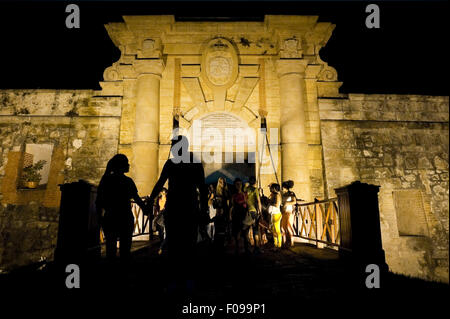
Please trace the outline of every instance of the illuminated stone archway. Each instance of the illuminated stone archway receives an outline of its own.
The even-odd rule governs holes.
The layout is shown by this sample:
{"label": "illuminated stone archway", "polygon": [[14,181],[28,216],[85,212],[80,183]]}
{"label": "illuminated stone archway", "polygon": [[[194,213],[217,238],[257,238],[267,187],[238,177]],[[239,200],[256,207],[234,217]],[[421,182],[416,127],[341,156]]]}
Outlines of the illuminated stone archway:
{"label": "illuminated stone archway", "polygon": [[[123,16],[124,22],[107,24],[106,28],[113,42],[121,51],[121,58],[105,71],[100,96],[122,96],[122,106],[119,151],[129,156],[132,166],[131,173],[141,194],[149,194],[168,156],[174,116],[178,116],[180,128],[190,128],[196,120],[212,114],[231,114],[238,117],[253,129],[259,129],[262,117],[266,118],[270,136],[276,135],[276,139],[270,142],[277,151],[272,155],[280,161],[274,167],[281,180],[293,179],[296,183],[294,190],[307,199],[317,196],[323,196],[324,189],[323,182],[310,184],[311,174],[317,170],[322,170],[322,160],[317,97],[321,95],[336,96],[341,83],[337,81],[337,72],[319,57],[318,52],[327,42],[334,28],[333,23],[317,22],[318,16],[272,16],[268,15],[263,22],[176,22],[173,16]],[[274,169],[272,168],[261,177],[263,187],[274,180]],[[270,129],[276,130],[276,134],[271,134]]]}

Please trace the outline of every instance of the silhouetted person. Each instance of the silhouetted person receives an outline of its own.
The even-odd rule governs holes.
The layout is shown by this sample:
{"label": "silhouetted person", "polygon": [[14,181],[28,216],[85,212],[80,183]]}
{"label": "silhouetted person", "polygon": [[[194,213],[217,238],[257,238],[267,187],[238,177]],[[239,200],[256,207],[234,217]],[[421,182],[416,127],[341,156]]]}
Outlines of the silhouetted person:
{"label": "silhouetted person", "polygon": [[287,247],[293,246],[293,236],[294,232],[293,225],[294,214],[295,204],[297,203],[297,199],[295,193],[291,189],[293,188],[294,184],[293,180],[289,180],[282,183],[282,212],[281,227],[283,240],[283,244]]}
{"label": "silhouetted person", "polygon": [[158,235],[160,243],[160,247],[157,254],[161,255],[166,247],[166,238],[164,221],[165,217],[165,207],[167,196],[167,189],[163,188],[156,199],[153,208],[153,223],[155,227],[158,232]]}
{"label": "silhouetted person", "polygon": [[270,186],[271,193],[269,197],[271,207],[269,209],[271,216],[271,223],[272,227],[271,228],[273,236],[274,242],[274,249],[276,250],[282,247],[282,238],[280,224],[282,215],[280,209],[282,202],[280,191],[280,185],[273,182]]}
{"label": "silhouetted person", "polygon": [[259,189],[260,195],[261,213],[261,217],[259,221],[259,224],[261,228],[261,242],[263,243],[267,242],[269,238],[267,237],[271,236],[270,229],[271,215],[269,212],[270,205],[270,201],[268,197],[264,195],[263,189],[261,188]]}
{"label": "silhouetted person", "polygon": [[215,228],[214,227],[214,219],[216,215],[216,209],[213,204],[213,203],[215,196],[215,188],[213,184],[209,184],[211,185],[208,185],[208,204],[210,221],[207,226],[207,230],[208,234],[211,239],[214,239]]}
{"label": "silhouetted person", "polygon": [[230,225],[229,204],[229,197],[230,197],[227,184],[224,177],[219,177],[213,196],[212,204],[214,209],[216,210],[216,214],[214,219],[215,235],[215,247],[217,252],[223,252],[226,237],[229,232]]}
{"label": "silhouetted person", "polygon": [[99,184],[96,201],[97,211],[101,214],[103,208],[105,212],[101,223],[104,231],[106,242],[106,254],[108,259],[115,259],[117,250],[117,240],[120,239],[120,256],[122,260],[128,260],[130,256],[132,238],[132,234],[134,229],[134,217],[131,208],[131,198],[144,210],[147,210],[139,195],[135,184],[131,178],[124,175],[129,169],[129,165],[127,157],[122,154],[118,154],[109,160],[104,174]]}
{"label": "silhouetted person", "polygon": [[253,175],[249,179],[248,186],[244,189],[247,196],[247,208],[252,218],[253,222],[251,225],[244,225],[244,247],[247,252],[249,249],[249,233],[251,227],[252,229],[253,238],[254,244],[254,252],[258,253],[260,252],[259,245],[260,238],[259,235],[259,223],[261,215],[261,204],[260,200],[259,191],[256,186],[256,179]]}
{"label": "silhouetted person", "polygon": [[197,241],[199,225],[203,218],[203,216],[207,216],[208,198],[208,193],[205,181],[203,165],[194,161],[194,156],[189,150],[189,144],[186,136],[178,136],[173,139],[171,150],[172,158],[167,160],[162,170],[161,175],[154,188],[150,196],[151,203],[162,189],[166,181],[168,181],[165,221],[168,255],[170,263],[169,270],[172,277],[179,276],[184,279],[188,279],[191,274],[195,256],[195,246]]}
{"label": "silhouetted person", "polygon": [[[235,251],[237,255],[239,252],[239,235],[244,236],[246,235],[243,229],[243,221],[245,217],[247,209],[247,195],[242,189],[242,182],[240,178],[235,178],[234,184],[236,191],[232,196],[231,218],[232,220],[232,230],[233,236],[235,240]],[[248,246],[245,245],[246,253],[249,253]]]}

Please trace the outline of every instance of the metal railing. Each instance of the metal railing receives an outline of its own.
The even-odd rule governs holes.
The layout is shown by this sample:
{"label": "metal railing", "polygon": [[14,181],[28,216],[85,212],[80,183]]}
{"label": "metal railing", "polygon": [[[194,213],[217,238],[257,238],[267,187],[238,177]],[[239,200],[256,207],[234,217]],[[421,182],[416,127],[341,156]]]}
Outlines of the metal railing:
{"label": "metal railing", "polygon": [[134,216],[135,221],[134,222],[134,228],[133,237],[135,237],[145,235],[149,235],[152,237],[153,233],[151,229],[151,223],[150,216],[148,216],[144,215],[142,210],[138,204],[136,204],[133,200],[132,205],[132,212]]}
{"label": "metal railing", "polygon": [[[331,199],[299,204],[295,205],[293,229],[294,227],[294,236],[298,237],[316,245],[319,248],[328,248],[337,249],[340,245],[340,234],[338,200],[336,197]],[[134,228],[133,237],[137,240],[139,236],[148,235],[152,236],[151,223],[150,216],[144,215],[142,209],[134,202],[132,202],[132,212],[134,216]],[[103,230],[100,235],[101,242],[104,242]]]}
{"label": "metal railing", "polygon": [[[138,236],[150,235],[152,240],[153,234],[151,230],[151,217],[144,215],[142,210],[139,205],[132,201],[132,212],[134,217],[134,221],[133,240],[139,240]],[[100,230],[100,243],[104,243],[105,239],[104,233],[102,227]]]}
{"label": "metal railing", "polygon": [[294,221],[294,235],[307,241],[316,244],[317,248],[330,248],[337,249],[340,245],[340,236],[338,198],[331,198],[331,199],[299,204],[296,205]]}

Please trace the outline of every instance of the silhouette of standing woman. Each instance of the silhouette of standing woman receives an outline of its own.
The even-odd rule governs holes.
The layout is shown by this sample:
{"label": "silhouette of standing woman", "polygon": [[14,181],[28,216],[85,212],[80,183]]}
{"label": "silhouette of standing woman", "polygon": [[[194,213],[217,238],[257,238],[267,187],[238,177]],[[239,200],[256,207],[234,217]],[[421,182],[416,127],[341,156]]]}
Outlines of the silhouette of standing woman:
{"label": "silhouette of standing woman", "polygon": [[192,267],[191,261],[193,261],[200,223],[203,215],[207,216],[208,202],[208,191],[205,182],[203,165],[198,161],[194,162],[194,158],[193,154],[189,152],[189,142],[185,136],[180,135],[173,139],[171,148],[172,158],[167,160],[162,170],[160,177],[155,186],[150,196],[150,202],[152,202],[162,189],[166,181],[168,181],[168,188],[166,206],[165,222],[167,241],[168,256],[170,261],[170,271],[173,276],[180,276],[185,278],[191,275]]}
{"label": "silhouette of standing woman", "polygon": [[[246,234],[243,229],[243,222],[247,209],[247,195],[242,189],[242,182],[240,178],[235,178],[234,184],[236,192],[232,196],[232,206],[231,210],[232,228],[233,236],[235,240],[235,253],[238,254],[239,252],[239,235],[243,236],[247,235]],[[248,245],[245,245],[246,253],[249,253],[248,249]]]}
{"label": "silhouette of standing woman", "polygon": [[134,226],[134,218],[131,208],[131,199],[133,199],[142,209],[146,211],[145,205],[139,196],[135,184],[131,178],[124,175],[129,169],[128,158],[122,154],[118,154],[109,160],[104,174],[99,184],[96,203],[98,212],[101,213],[103,208],[105,211],[101,224],[104,231],[106,242],[106,252],[107,258],[111,260],[116,257],[117,247],[117,239],[120,239],[120,259],[126,262],[130,256],[132,237]]}

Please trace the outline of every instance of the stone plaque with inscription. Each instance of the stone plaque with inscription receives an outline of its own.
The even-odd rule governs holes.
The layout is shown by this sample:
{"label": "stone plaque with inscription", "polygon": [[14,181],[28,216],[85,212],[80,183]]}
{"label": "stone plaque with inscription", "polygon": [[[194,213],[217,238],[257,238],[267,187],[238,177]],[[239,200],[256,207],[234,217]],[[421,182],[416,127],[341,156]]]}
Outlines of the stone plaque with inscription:
{"label": "stone plaque with inscription", "polygon": [[417,189],[407,189],[403,190],[394,190],[393,195],[395,205],[397,220],[398,231],[400,236],[428,236],[428,226],[425,213],[421,191]]}

